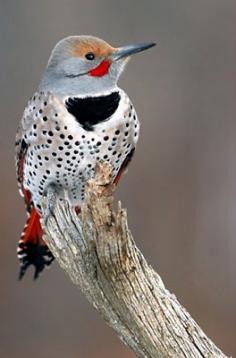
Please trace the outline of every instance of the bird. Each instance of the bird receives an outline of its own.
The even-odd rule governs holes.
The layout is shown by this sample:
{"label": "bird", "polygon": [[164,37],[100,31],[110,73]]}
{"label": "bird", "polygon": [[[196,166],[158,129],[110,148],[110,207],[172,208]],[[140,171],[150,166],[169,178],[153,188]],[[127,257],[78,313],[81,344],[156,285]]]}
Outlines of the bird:
{"label": "bird", "polygon": [[68,36],[57,43],[52,52],[38,88],[27,104],[17,130],[15,145],[15,152],[16,174],[20,193],[24,199],[28,218],[17,247],[17,252],[20,263],[19,280],[23,277],[29,266],[34,266],[34,279],[38,278],[43,269],[50,266],[54,258],[43,238],[44,233],[40,221],[42,214],[41,202],[44,195],[54,187],[59,198],[63,199],[66,193],[71,205],[78,214],[85,197],[85,186],[87,181],[94,176],[96,164],[100,162],[109,163],[112,169],[112,182],[117,185],[133,156],[139,136],[140,123],[133,105],[125,91],[118,86],[117,82],[131,56],[155,46],[155,42],[147,42],[118,47],[114,47],[102,39],[92,36]]}

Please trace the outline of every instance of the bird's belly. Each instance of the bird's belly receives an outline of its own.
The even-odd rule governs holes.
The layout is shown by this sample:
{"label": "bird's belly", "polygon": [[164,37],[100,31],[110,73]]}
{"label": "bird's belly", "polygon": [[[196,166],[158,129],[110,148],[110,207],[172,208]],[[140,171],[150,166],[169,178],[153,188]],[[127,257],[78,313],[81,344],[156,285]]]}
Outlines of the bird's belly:
{"label": "bird's belly", "polygon": [[25,164],[24,187],[31,191],[33,202],[40,212],[40,203],[43,194],[49,184],[54,183],[58,188],[60,197],[64,197],[65,189],[73,206],[80,206],[84,199],[85,184],[94,175],[96,163],[102,161],[110,164],[113,169],[112,176],[115,178],[122,164],[127,156],[135,146],[138,139],[139,129],[139,122],[135,113],[126,117],[117,123],[107,125],[107,123],[99,124],[94,131],[80,131],[77,133],[68,129],[55,135],[48,141],[47,135],[44,142],[41,141],[39,146],[36,142],[30,147],[27,155]]}

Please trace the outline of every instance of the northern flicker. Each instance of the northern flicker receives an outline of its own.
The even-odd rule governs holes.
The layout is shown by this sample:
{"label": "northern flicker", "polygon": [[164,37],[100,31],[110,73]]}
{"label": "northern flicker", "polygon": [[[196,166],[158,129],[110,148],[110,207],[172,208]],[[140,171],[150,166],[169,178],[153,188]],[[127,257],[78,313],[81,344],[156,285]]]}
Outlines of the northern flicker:
{"label": "northern flicker", "polygon": [[19,189],[24,198],[28,215],[27,222],[18,245],[18,255],[20,262],[20,271],[19,278],[23,277],[27,268],[31,265],[35,266],[34,278],[38,277],[39,273],[53,261],[53,256],[47,247],[43,239],[43,231],[40,224],[41,208],[40,204],[42,197],[52,185],[56,187],[58,195],[63,198],[66,189],[72,206],[78,210],[84,199],[84,190],[87,180],[93,177],[96,163],[100,161],[110,163],[113,169],[113,180],[116,185],[122,174],[130,161],[135,149],[139,134],[139,122],[134,108],[127,94],[117,86],[117,82],[123,70],[131,55],[153,47],[155,43],[146,43],[114,48],[106,42],[98,38],[90,36],[71,36],[60,41],[52,51],[47,67],[37,91],[29,101],[26,107],[16,135],[16,167]]}

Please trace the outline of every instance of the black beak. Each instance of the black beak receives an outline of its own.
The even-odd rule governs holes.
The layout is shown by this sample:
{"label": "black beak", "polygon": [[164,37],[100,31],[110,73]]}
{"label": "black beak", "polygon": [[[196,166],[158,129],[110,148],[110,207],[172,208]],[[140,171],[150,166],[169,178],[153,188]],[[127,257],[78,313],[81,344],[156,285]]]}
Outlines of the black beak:
{"label": "black beak", "polygon": [[130,45],[118,48],[112,55],[112,60],[115,61],[120,60],[118,59],[124,58],[143,51],[148,49],[156,45],[156,43],[152,42],[148,42],[150,43],[146,43],[136,44]]}

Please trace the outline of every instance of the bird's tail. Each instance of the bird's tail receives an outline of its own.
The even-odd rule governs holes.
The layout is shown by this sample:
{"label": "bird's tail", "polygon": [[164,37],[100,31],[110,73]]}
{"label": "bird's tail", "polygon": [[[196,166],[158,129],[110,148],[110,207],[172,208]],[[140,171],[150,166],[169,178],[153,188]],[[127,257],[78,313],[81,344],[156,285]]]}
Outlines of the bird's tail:
{"label": "bird's tail", "polygon": [[31,265],[35,266],[34,280],[36,279],[44,268],[50,266],[54,258],[52,254],[45,243],[43,239],[43,231],[40,222],[40,217],[38,213],[35,208],[32,208],[30,215],[25,226],[22,234],[18,244],[17,253],[18,257],[20,261],[20,266],[19,279],[22,279],[28,267]]}

